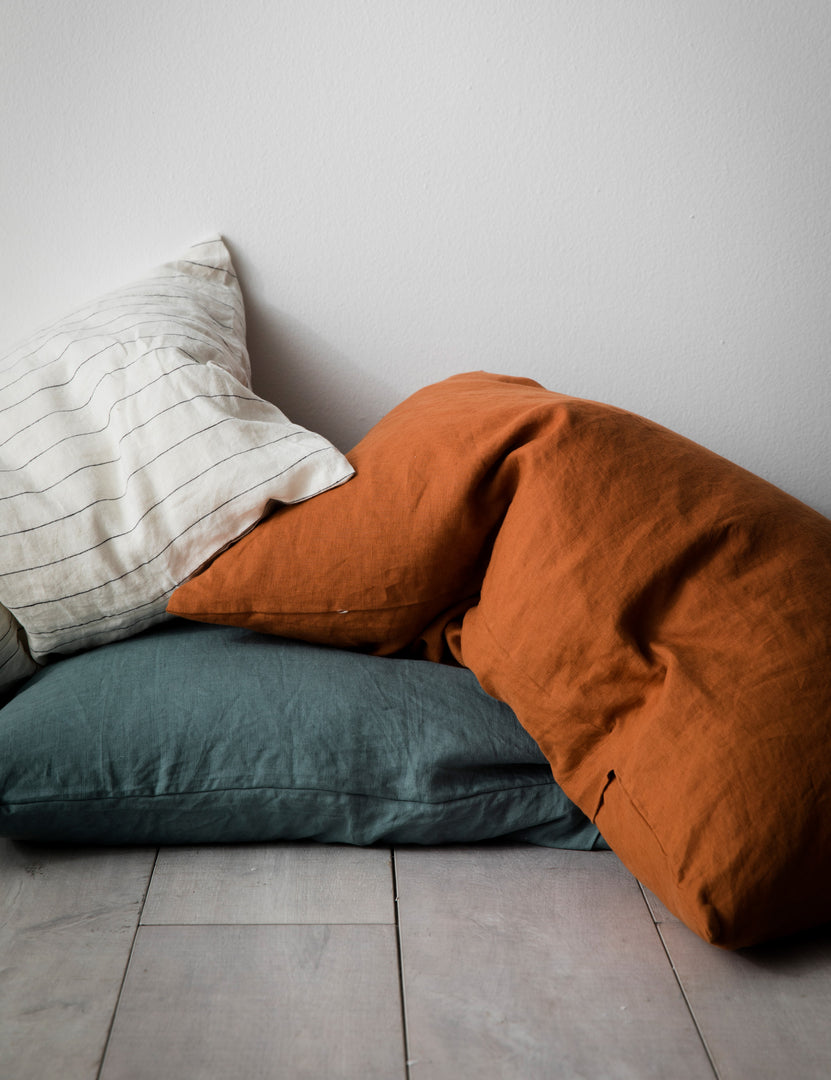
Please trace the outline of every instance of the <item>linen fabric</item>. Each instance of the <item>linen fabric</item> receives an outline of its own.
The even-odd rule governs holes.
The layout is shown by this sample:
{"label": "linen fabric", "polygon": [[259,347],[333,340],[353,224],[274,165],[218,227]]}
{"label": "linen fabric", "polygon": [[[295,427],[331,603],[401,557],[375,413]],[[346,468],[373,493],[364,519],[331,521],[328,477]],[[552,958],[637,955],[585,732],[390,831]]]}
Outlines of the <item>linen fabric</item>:
{"label": "linen fabric", "polygon": [[14,686],[35,672],[36,666],[29,653],[25,643],[22,639],[19,624],[4,606],[0,603],[0,706],[6,693],[11,693]]}
{"label": "linen fabric", "polygon": [[226,245],[218,238],[202,243],[133,284],[94,301],[26,341],[0,363],[0,600],[24,628],[31,656],[37,661],[134,633],[164,617],[166,601],[173,589],[220,549],[249,529],[273,503],[296,503],[344,482],[353,473],[346,459],[323,437],[294,424],[276,407],[251,392],[242,292]]}
{"label": "linen fabric", "polygon": [[32,677],[0,713],[0,835],[47,842],[164,844],[302,839],[359,844],[460,842],[510,837],[552,846],[586,848],[601,844],[597,830],[555,785],[546,759],[506,706],[485,695],[469,671],[411,660],[383,659],[259,635],[242,629],[204,626],[180,620],[49,665]]}
{"label": "linen fabric", "polygon": [[358,473],[352,483],[322,500],[278,511],[171,596],[170,610],[180,615],[375,652],[461,660],[493,696],[508,703],[550,761],[554,776],[635,875],[703,939],[735,949],[831,919],[831,522],[789,495],[697,444],[625,410],[548,391],[532,381],[473,372],[422,389],[387,415],[348,456]]}

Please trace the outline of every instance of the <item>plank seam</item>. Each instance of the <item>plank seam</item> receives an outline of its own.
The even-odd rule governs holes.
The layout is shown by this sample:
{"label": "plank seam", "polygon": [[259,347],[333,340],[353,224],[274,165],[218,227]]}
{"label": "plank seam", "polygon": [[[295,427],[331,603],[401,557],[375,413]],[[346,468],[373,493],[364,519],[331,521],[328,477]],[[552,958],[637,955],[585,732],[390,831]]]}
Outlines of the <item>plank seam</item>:
{"label": "plank seam", "polygon": [[116,1018],[136,944],[138,934],[142,926],[143,913],[158,860],[160,848],[156,848],[151,869],[146,881],[143,894],[140,903],[133,935],[126,961],[119,990],[110,1020],[95,1080],[100,1080],[106,1059]]}
{"label": "plank seam", "polygon": [[399,983],[405,1075],[406,1080],[410,1080],[411,1073],[410,1068],[411,1062],[407,1016],[403,952],[399,905],[399,892],[395,854],[395,847],[390,847],[390,861],[392,876],[394,907]]}
{"label": "plank seam", "polygon": [[669,948],[641,883],[637,882],[639,888],[660,942],[693,1024],[716,1080],[721,1080],[720,1074],[713,1057],[703,1032],[698,1022],[693,1008],[684,986],[680,975],[675,965]]}

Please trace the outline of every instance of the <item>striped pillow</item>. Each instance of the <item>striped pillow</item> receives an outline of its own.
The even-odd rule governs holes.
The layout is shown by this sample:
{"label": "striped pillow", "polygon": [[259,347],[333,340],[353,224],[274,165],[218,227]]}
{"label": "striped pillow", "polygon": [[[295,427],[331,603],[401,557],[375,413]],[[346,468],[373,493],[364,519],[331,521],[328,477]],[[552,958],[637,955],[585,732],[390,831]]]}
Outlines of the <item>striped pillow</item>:
{"label": "striped pillow", "polygon": [[5,607],[0,603],[0,706],[3,702],[5,689],[34,673],[36,667],[21,636],[19,624]]}
{"label": "striped pillow", "polygon": [[[23,627],[34,661],[131,635],[162,619],[170,593],[211,557],[256,524],[273,503],[296,503],[342,483],[354,472],[346,459],[324,438],[290,422],[280,410],[251,392],[242,294],[226,246],[219,237],[191,248],[182,258],[158,268],[145,279],[95,301],[33,337],[0,362],[0,601]],[[9,646],[19,639],[13,622],[0,626]],[[9,654],[8,672],[23,670]],[[9,681],[0,668],[0,686]]]}

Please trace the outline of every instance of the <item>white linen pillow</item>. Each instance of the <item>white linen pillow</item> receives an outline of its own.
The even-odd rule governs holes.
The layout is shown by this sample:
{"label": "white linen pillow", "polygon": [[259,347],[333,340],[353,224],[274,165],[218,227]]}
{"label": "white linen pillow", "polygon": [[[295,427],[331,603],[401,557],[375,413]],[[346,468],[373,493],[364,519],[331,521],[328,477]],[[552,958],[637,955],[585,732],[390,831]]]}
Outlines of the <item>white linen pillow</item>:
{"label": "white linen pillow", "polygon": [[0,361],[0,600],[25,629],[29,650],[35,661],[131,635],[166,617],[164,608],[173,590],[223,548],[254,526],[273,503],[297,503],[344,482],[354,473],[350,463],[325,438],[290,422],[279,409],[251,392],[242,295],[227,247],[219,237],[192,247],[182,258],[158,268],[140,281],[102,297],[36,335]]}

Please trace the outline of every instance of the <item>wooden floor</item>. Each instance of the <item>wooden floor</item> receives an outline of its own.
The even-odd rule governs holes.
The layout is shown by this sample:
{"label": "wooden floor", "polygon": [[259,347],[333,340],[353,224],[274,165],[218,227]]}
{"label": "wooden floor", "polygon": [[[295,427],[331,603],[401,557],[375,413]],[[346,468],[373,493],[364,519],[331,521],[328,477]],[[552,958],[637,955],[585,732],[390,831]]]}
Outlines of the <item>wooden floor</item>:
{"label": "wooden floor", "polygon": [[5,1080],[181,1080],[270,1078],[448,1080],[511,1078],[794,1080],[831,1077],[831,931],[733,955],[703,944],[645,893],[611,853],[566,852],[528,846],[362,849],[309,844],[165,849],[52,850],[0,841],[0,1076]]}

